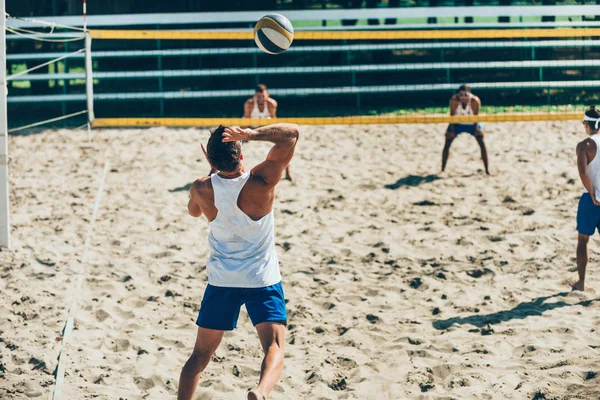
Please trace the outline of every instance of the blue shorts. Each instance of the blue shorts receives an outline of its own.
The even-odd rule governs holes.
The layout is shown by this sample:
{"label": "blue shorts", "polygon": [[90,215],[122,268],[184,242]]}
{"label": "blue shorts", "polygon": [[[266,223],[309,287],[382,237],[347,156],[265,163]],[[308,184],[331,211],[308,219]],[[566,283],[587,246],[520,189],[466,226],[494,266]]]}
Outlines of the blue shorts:
{"label": "blue shorts", "polygon": [[261,288],[249,288],[219,287],[208,284],[205,291],[196,323],[200,327],[217,330],[231,331],[236,328],[241,306],[245,304],[249,316],[254,326],[264,322],[277,322],[287,325],[286,306],[282,284],[280,283]]}
{"label": "blue shorts", "polygon": [[[454,124],[455,129],[454,130],[455,135],[458,135],[464,132],[468,133],[473,136],[475,135],[475,131],[474,124]],[[448,126],[446,133],[449,133],[452,126],[452,124]],[[483,127],[481,124],[478,124],[478,128],[482,131]]]}
{"label": "blue shorts", "polygon": [[584,193],[581,197],[579,203],[577,215],[577,231],[583,235],[592,236],[597,228],[600,232],[600,206],[595,206],[589,193]]}

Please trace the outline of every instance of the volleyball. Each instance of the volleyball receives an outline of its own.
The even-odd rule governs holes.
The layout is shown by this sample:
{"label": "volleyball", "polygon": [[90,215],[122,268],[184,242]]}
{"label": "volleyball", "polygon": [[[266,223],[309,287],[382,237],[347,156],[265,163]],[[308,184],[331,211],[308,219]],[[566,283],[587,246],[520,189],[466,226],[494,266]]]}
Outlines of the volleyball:
{"label": "volleyball", "polygon": [[254,39],[257,46],[264,52],[270,54],[278,54],[283,52],[289,48],[293,41],[294,31],[292,24],[285,16],[278,14],[270,14],[261,18],[257,23],[254,29]]}

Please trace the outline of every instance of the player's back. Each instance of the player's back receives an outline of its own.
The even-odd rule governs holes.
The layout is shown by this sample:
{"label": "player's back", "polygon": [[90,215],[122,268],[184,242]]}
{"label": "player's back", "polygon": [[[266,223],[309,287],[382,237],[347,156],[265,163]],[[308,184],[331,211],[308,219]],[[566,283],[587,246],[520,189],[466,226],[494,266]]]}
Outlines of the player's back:
{"label": "player's back", "polygon": [[[214,204],[218,211],[217,216],[210,223],[209,245],[211,252],[208,263],[209,282],[215,286],[238,287],[262,287],[274,284],[281,280],[274,241],[274,214],[271,206],[268,213],[255,220],[243,211],[240,205],[240,192],[257,192],[256,184],[248,181],[252,178],[250,172],[244,172],[241,176],[229,179],[222,178],[217,174],[212,175],[211,182],[214,194]],[[264,195],[268,196],[265,190]]]}

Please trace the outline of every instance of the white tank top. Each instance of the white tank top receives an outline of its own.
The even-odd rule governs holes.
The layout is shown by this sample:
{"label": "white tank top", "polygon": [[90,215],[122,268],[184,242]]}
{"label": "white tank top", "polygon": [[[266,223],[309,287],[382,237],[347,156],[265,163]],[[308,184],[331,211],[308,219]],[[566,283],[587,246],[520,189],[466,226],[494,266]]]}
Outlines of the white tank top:
{"label": "white tank top", "polygon": [[259,288],[279,283],[281,279],[277,255],[275,250],[274,227],[274,212],[272,211],[258,221],[254,221],[237,206],[239,194],[250,176],[250,172],[245,172],[242,176],[232,179],[223,179],[217,173],[211,176],[215,206],[218,210],[217,216],[210,224],[210,233],[208,239],[210,254],[207,265],[209,284],[220,287]]}
{"label": "white tank top", "polygon": [[460,102],[456,110],[456,111],[455,115],[460,116],[473,115],[473,111],[471,107],[472,96],[470,95],[469,94],[469,99],[465,108],[462,103],[463,102]]}
{"label": "white tank top", "polygon": [[590,136],[590,137],[596,144],[597,149],[596,154],[593,160],[587,165],[586,172],[587,176],[591,179],[593,186],[595,190],[596,198],[600,199],[600,134],[595,134]]}
{"label": "white tank top", "polygon": [[263,111],[260,111],[256,99],[256,97],[253,97],[253,103],[254,105],[250,116],[253,118],[258,119],[265,118],[269,119],[270,117],[269,111],[268,108],[268,104],[266,100],[265,102]]}

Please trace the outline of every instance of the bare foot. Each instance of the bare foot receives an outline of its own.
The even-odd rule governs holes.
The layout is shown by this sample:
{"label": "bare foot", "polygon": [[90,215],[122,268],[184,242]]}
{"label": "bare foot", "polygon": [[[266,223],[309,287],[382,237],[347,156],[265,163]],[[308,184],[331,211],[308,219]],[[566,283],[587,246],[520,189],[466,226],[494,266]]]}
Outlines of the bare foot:
{"label": "bare foot", "polygon": [[584,283],[580,281],[578,281],[572,284],[571,285],[573,291],[584,291]]}
{"label": "bare foot", "polygon": [[250,391],[249,391],[247,396],[247,400],[265,400],[268,398],[257,389],[255,389]]}

